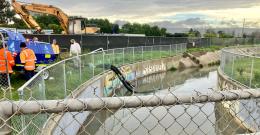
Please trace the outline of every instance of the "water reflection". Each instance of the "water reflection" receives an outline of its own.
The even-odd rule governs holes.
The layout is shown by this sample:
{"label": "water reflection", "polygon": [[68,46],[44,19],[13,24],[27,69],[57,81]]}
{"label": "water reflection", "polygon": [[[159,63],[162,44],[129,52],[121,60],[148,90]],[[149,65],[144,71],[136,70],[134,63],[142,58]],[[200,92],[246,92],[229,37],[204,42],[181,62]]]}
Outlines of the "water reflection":
{"label": "water reflection", "polygon": [[[78,133],[79,134],[86,134],[86,133],[99,135],[108,134],[185,134],[196,134],[194,135],[209,134],[213,135],[218,134],[250,133],[244,127],[234,122],[235,119],[218,103],[203,103],[205,104],[183,105],[170,106],[148,107],[113,110],[104,110],[91,113]],[[153,93],[168,93],[170,89],[173,92],[195,92],[192,90],[196,90],[202,92],[213,90],[208,88],[217,88],[217,74],[216,67],[210,67],[212,68],[196,69],[192,69],[181,71],[161,73],[142,78],[135,82],[136,87],[136,91],[141,92],[135,95],[145,95]],[[130,95],[125,89],[117,90],[117,96],[126,95]]]}

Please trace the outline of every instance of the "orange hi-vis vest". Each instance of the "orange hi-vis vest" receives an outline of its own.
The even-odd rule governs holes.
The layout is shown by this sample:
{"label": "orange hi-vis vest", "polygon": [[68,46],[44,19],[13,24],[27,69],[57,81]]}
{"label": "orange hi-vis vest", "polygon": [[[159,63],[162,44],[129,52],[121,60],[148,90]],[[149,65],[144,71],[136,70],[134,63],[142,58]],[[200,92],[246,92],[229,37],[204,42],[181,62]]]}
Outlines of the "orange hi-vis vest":
{"label": "orange hi-vis vest", "polygon": [[12,67],[15,65],[14,57],[13,59],[11,52],[3,48],[1,49],[0,50],[0,73],[13,73]]}
{"label": "orange hi-vis vest", "polygon": [[20,57],[21,63],[25,64],[24,66],[25,70],[30,71],[34,70],[35,68],[35,61],[37,60],[35,55],[34,51],[28,48],[25,48],[22,52],[21,50]]}

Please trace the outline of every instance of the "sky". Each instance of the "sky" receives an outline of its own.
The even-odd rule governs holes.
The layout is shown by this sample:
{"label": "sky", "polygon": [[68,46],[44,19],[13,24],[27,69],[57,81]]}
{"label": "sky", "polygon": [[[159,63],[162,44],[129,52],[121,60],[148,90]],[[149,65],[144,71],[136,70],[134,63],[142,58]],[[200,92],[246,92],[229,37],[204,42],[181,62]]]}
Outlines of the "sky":
{"label": "sky", "polygon": [[86,17],[91,18],[107,18],[112,22],[116,22],[120,24],[124,24],[126,22],[133,22],[154,24],[158,25],[162,27],[171,28],[201,28],[208,27],[219,28],[242,27],[244,18],[245,18],[245,27],[250,28],[258,28],[260,25],[260,0],[20,0],[20,1],[46,4],[53,5],[60,8],[69,15]]}

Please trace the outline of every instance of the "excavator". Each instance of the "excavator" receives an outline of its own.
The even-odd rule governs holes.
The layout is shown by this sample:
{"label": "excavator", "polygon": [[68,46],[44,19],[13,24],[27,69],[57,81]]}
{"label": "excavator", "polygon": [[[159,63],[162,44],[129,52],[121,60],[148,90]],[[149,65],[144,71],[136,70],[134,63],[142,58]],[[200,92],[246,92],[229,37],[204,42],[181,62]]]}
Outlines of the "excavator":
{"label": "excavator", "polygon": [[59,21],[61,26],[64,31],[62,32],[65,34],[81,34],[85,33],[88,34],[92,34],[96,33],[100,31],[100,28],[99,28],[95,26],[87,27],[83,25],[82,26],[82,18],[71,18],[59,8],[55,7],[51,5],[38,4],[32,3],[28,3],[24,4],[15,0],[12,0],[12,6],[17,14],[18,14],[29,28],[34,28],[39,33],[41,33],[42,30],[40,26],[30,14],[30,12],[42,13],[45,14],[54,15]]}

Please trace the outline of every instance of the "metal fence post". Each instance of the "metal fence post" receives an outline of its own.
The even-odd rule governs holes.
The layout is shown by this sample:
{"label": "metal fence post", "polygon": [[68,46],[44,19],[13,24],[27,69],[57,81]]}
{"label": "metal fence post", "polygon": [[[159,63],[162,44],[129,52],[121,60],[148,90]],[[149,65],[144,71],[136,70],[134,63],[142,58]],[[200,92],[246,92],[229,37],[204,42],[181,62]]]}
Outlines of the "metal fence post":
{"label": "metal fence post", "polygon": [[180,44],[181,49],[181,53],[183,53],[183,51],[182,44]]}
{"label": "metal fence post", "polygon": [[123,48],[123,53],[122,51],[123,55],[123,66],[125,63],[125,59],[124,61],[125,57],[125,51],[124,53],[125,48]]}
{"label": "metal fence post", "polygon": [[172,56],[172,50],[171,52],[172,47],[171,46],[173,45],[170,45],[170,56]]}
{"label": "metal fence post", "polygon": [[143,45],[142,48],[142,62],[144,60],[144,56]]}
{"label": "metal fence post", "polygon": [[113,49],[113,55],[112,53],[113,57],[112,56],[113,60],[112,58],[112,64],[115,64],[115,49]]}
{"label": "metal fence post", "polygon": [[63,65],[63,75],[64,79],[63,77],[64,83],[64,99],[67,95],[67,86],[66,81],[67,83],[66,76],[66,64],[64,60]]}
{"label": "metal fence post", "polygon": [[[11,98],[12,97],[11,82],[8,69],[8,65],[6,64],[8,64],[6,51],[5,51],[4,52],[5,64],[6,72],[7,80],[5,80],[4,80],[3,84],[4,83],[3,87],[4,86],[5,92],[7,91],[6,90],[9,90],[10,94]],[[4,41],[5,41],[4,38],[3,34],[0,32],[1,39],[2,41],[2,45],[4,49],[4,50],[6,50],[6,47]],[[7,86],[8,84],[7,88],[5,88],[6,86],[6,82],[7,81]],[[3,93],[5,94],[7,94],[5,93]]]}
{"label": "metal fence post", "polygon": [[[18,89],[19,97],[19,101],[24,101],[24,89]],[[25,126],[26,128],[25,121],[24,115],[21,115],[21,126],[24,130]],[[25,133],[26,131],[25,129],[22,133],[22,135],[28,135]]]}
{"label": "metal fence post", "polygon": [[178,53],[178,46],[179,45],[175,44],[175,51],[177,55]]}
{"label": "metal fence post", "polygon": [[251,89],[252,86],[252,81],[253,77],[254,63],[254,57],[252,58],[251,69],[250,80],[249,85]]}
{"label": "metal fence post", "polygon": [[161,53],[161,46],[159,45],[160,58],[162,58]]}
{"label": "metal fence post", "polygon": [[109,40],[107,35],[107,43],[106,41],[107,51],[109,48]]}
{"label": "metal fence post", "polygon": [[155,46],[151,46],[151,60],[153,56],[153,47]]}
{"label": "metal fence post", "polygon": [[135,60],[135,55],[134,57],[135,53],[135,50],[134,52],[135,47],[133,47],[133,56],[132,54],[133,60],[133,64]]}
{"label": "metal fence post", "polygon": [[105,55],[105,51],[103,49],[102,53],[102,57],[103,69],[103,73],[105,70],[105,57],[104,59]]}
{"label": "metal fence post", "polygon": [[95,68],[94,70],[95,66],[94,57],[94,52],[92,55],[92,63],[93,61],[92,66],[92,77],[94,77],[95,73]]}
{"label": "metal fence post", "polygon": [[77,56],[77,58],[79,61],[79,77],[81,83],[82,81],[82,67],[81,60],[81,56]]}
{"label": "metal fence post", "polygon": [[232,61],[232,66],[231,77],[234,78],[233,76],[234,70],[234,65],[235,57],[234,59],[235,56],[233,54]]}
{"label": "metal fence post", "polygon": [[221,60],[222,70],[225,74],[225,57],[226,59],[225,55],[226,57],[226,52],[222,50],[221,53]]}

